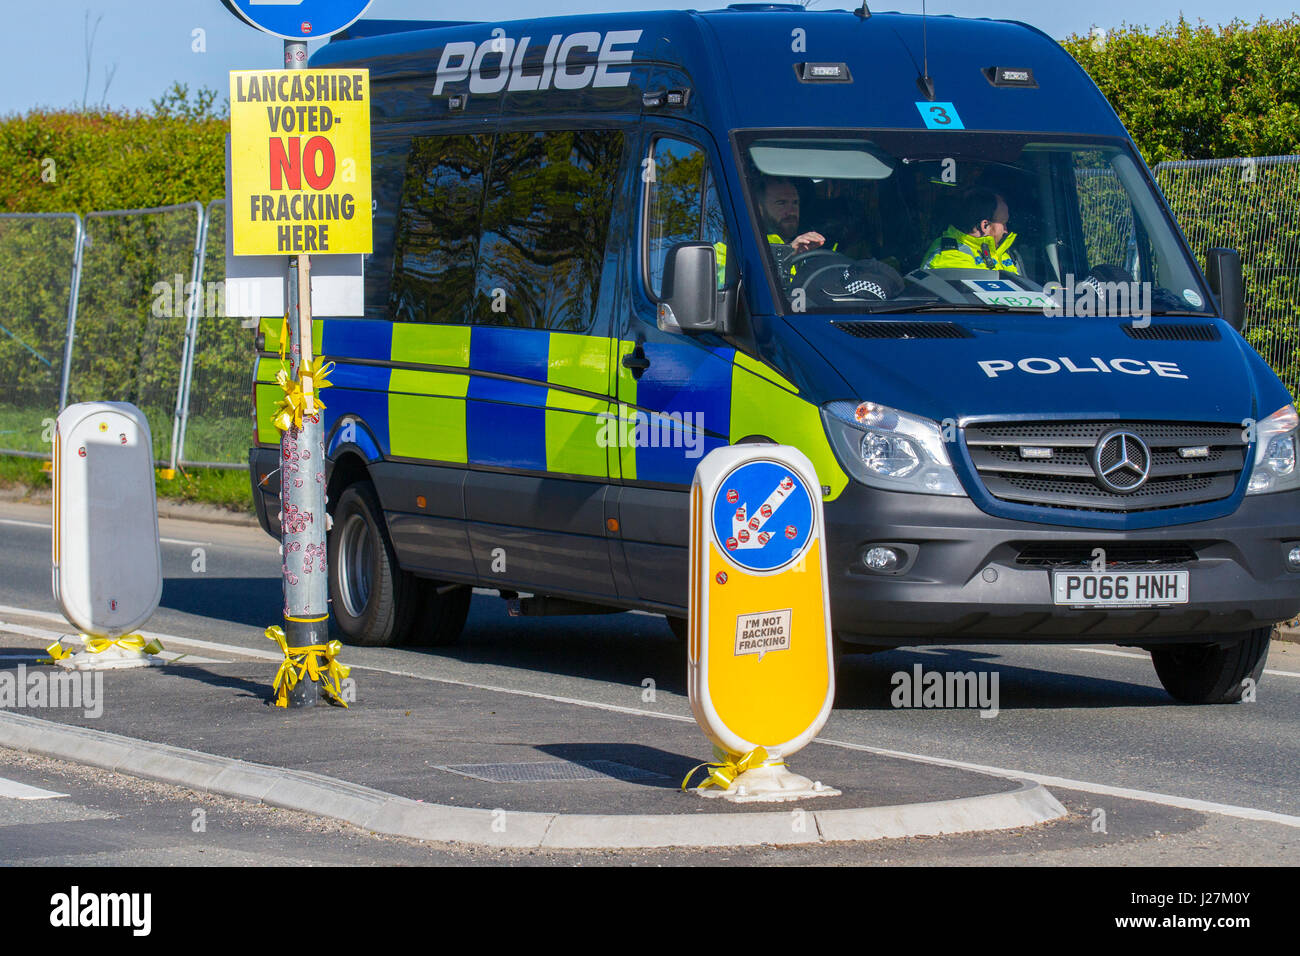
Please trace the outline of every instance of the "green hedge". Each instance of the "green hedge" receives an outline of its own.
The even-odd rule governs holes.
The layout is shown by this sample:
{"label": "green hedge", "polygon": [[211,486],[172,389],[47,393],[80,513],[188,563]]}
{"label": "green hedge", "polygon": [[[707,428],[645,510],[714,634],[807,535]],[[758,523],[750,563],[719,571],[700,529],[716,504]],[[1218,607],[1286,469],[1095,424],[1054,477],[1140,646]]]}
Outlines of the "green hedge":
{"label": "green hedge", "polygon": [[[224,145],[229,126],[225,109],[215,110],[216,91],[191,92],[178,83],[145,113],[41,111],[0,119],[0,212],[89,212],[182,204],[224,196]],[[155,457],[168,456],[184,326],[183,313],[154,309],[157,282],[189,281],[197,216],[190,210],[143,217],[89,217],[69,402],[92,398],[130,401],[147,411],[154,433]],[[5,387],[4,405],[0,405],[0,448],[41,449],[42,420],[56,408],[71,250],[71,225],[67,221],[0,221],[0,381]],[[196,359],[196,386],[203,390],[188,447],[201,460],[242,461],[250,430],[241,408],[247,403],[251,335],[228,335],[232,321],[204,314],[201,319],[201,350]],[[224,273],[223,232],[218,228],[209,244],[206,280],[219,280]]]}
{"label": "green hedge", "polygon": [[1165,24],[1153,32],[1136,25],[1066,39],[1062,44],[1092,77],[1119,115],[1150,165],[1167,160],[1283,155],[1300,152],[1300,15],[1289,19],[1252,24],[1239,20],[1219,29],[1203,24],[1193,27],[1181,18],[1177,24]]}
{"label": "green hedge", "polygon": [[[0,118],[0,212],[77,212],[170,205],[197,200],[207,201],[224,195],[224,144],[229,125],[224,110],[215,110],[216,91],[202,90],[192,97],[187,87],[177,84],[153,105],[153,112],[65,111],[36,110],[23,115]],[[52,182],[42,178],[45,171],[53,172]]]}

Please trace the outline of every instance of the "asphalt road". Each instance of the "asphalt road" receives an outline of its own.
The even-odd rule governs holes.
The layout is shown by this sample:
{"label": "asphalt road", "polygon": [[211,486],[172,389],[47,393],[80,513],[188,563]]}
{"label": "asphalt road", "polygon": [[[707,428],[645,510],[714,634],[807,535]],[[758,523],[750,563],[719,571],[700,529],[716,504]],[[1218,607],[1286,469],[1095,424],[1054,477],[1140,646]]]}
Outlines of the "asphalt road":
{"label": "asphalt road", "polygon": [[[1113,647],[1057,646],[934,648],[844,658],[836,709],[820,737],[853,748],[873,748],[1040,777],[1078,817],[1033,847],[990,835],[927,842],[983,848],[964,854],[970,861],[1051,862],[1226,862],[1295,864],[1300,858],[1300,645],[1274,643],[1256,703],[1217,707],[1176,705],[1162,690],[1146,653]],[[461,645],[444,649],[349,648],[349,664],[603,704],[644,707],[645,689],[653,685],[655,711],[689,716],[683,650],[660,617],[642,614],[536,619],[509,619],[499,598],[477,594]],[[162,521],[165,585],[162,604],[146,630],[264,650],[273,649],[261,632],[280,618],[276,543],[257,529]],[[38,611],[58,611],[50,594],[48,513],[46,509],[7,504],[0,507],[0,605]],[[998,714],[987,719],[974,710],[896,709],[890,704],[891,676],[918,664],[926,670],[981,670],[999,677]],[[1110,840],[1087,825],[1099,808],[1112,823]],[[807,852],[834,862],[835,850],[784,851],[791,863]],[[878,848],[851,857],[856,863],[900,853]],[[919,852],[905,859],[923,863],[927,852]],[[758,859],[745,852],[728,859]]]}

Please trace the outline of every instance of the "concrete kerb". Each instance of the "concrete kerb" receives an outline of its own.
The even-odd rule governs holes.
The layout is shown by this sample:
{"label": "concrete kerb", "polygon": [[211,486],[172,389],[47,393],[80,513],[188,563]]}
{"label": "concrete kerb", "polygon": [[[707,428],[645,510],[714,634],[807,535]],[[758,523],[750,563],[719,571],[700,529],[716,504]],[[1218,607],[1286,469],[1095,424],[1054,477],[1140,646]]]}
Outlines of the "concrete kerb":
{"label": "concrete kerb", "polygon": [[680,815],[587,815],[475,809],[428,804],[322,775],[267,766],[0,711],[0,746],[265,804],[335,818],[373,832],[419,840],[521,848],[590,849],[783,845],[865,840],[1017,828],[1036,825],[1065,817],[1068,811],[1039,783],[1024,781],[1013,791],[930,803],[826,811],[806,810],[806,817],[796,818],[794,804],[772,813]]}

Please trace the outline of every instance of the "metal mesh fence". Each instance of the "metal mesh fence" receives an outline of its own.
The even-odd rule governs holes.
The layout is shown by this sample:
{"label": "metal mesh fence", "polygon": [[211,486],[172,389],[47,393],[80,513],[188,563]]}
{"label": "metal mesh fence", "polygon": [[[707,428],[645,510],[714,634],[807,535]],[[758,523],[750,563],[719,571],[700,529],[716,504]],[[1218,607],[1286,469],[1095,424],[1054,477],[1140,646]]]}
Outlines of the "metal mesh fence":
{"label": "metal mesh fence", "polygon": [[204,238],[203,278],[204,296],[197,317],[188,408],[183,431],[183,464],[246,465],[252,431],[250,420],[250,382],[253,333],[243,328],[241,318],[223,316],[227,214],[225,200],[209,203]]}
{"label": "metal mesh fence", "polygon": [[187,293],[193,293],[196,254],[203,215],[203,206],[197,202],[179,206],[91,213],[86,216],[81,280],[68,374],[68,401],[128,401],[140,408],[148,417],[156,461],[174,464],[179,432],[179,411],[183,406],[182,378],[187,348]]}
{"label": "metal mesh fence", "polygon": [[1300,395],[1300,329],[1296,326],[1300,308],[1300,155],[1160,163],[1153,171],[1198,260],[1204,265],[1207,249],[1216,246],[1234,247],[1241,252],[1245,285],[1246,314],[1243,335],[1276,372],[1294,396]]}
{"label": "metal mesh fence", "polygon": [[1100,152],[1078,152],[1075,157],[1075,183],[1079,204],[1087,263],[1112,263],[1127,266],[1132,256],[1133,212],[1129,194],[1104,154]]}
{"label": "metal mesh fence", "polygon": [[[224,316],[226,205],[220,200],[208,204],[90,213],[83,222],[76,214],[0,214],[0,454],[50,454],[47,423],[69,401],[128,400],[147,413],[159,462],[244,466],[250,437],[249,410],[250,335],[239,319]],[[1246,293],[1245,335],[1294,394],[1300,396],[1300,156],[1167,162],[1154,167],[1156,178],[1200,262],[1211,246],[1235,247],[1241,251]],[[1091,245],[1117,234],[1114,223],[1132,212],[1118,201],[1117,185],[1084,162],[1076,172]],[[1124,259],[1119,248],[1096,257],[1106,262]]]}
{"label": "metal mesh fence", "polygon": [[0,451],[10,454],[49,456],[51,450],[52,430],[49,422],[59,413],[70,302],[82,222],[75,214],[0,214]]}

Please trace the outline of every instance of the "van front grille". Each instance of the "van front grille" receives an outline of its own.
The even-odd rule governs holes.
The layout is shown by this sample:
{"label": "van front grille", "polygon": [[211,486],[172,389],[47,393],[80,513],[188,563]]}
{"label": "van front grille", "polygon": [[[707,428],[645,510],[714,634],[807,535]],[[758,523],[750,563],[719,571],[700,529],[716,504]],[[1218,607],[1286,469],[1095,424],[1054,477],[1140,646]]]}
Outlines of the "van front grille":
{"label": "van front grille", "polygon": [[[1230,497],[1245,465],[1247,447],[1239,425],[1136,422],[1014,422],[973,424],[964,428],[964,440],[981,481],[992,496],[1004,501],[1048,507],[1114,512],[1135,512],[1194,505]],[[1113,490],[1104,486],[1093,463],[1098,441],[1117,429],[1139,437],[1149,452],[1149,474],[1145,481],[1131,490]]]}
{"label": "van front grille", "polygon": [[[1094,543],[1027,543],[1020,545],[1016,558],[1016,565],[1031,567],[1089,567],[1099,558],[1105,561],[1107,568],[1151,568],[1171,566],[1178,567],[1198,560],[1197,548],[1205,545],[1197,542],[1098,541]],[[1105,555],[1096,555],[1099,548]]]}

